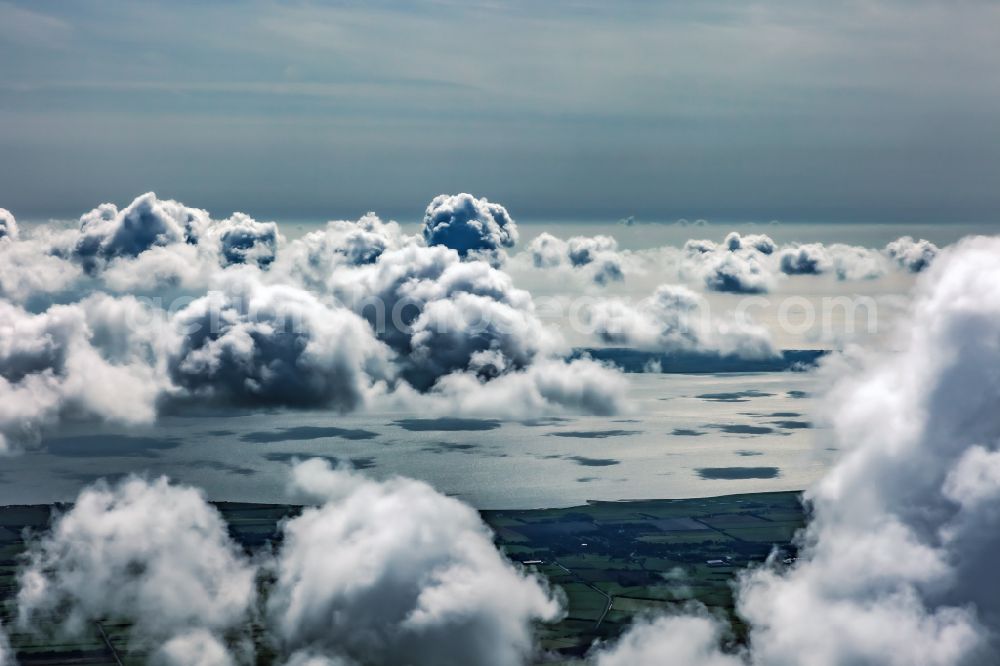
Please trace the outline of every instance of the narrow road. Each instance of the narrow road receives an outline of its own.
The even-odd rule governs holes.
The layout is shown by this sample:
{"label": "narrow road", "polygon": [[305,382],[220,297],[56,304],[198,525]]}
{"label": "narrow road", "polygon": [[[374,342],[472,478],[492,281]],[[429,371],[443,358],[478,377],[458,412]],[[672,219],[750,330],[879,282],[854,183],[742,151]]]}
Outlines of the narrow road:
{"label": "narrow road", "polygon": [[101,637],[104,643],[114,659],[115,663],[119,666],[123,666],[123,664],[100,622],[95,622]]}
{"label": "narrow road", "polygon": [[557,561],[552,561],[555,565],[576,579],[581,583],[591,589],[603,596],[606,600],[606,605],[604,610],[595,625],[595,629],[599,628],[609,612],[613,607],[613,597],[595,586]]}

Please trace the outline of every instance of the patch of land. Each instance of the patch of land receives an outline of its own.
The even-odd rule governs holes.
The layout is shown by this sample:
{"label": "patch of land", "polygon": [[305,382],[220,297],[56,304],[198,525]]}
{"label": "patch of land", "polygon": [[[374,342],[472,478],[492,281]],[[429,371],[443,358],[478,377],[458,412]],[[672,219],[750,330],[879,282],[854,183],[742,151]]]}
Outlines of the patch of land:
{"label": "patch of land", "polygon": [[[569,609],[564,621],[539,628],[542,646],[550,653],[549,663],[574,663],[596,640],[615,638],[637,615],[667,609],[690,600],[697,600],[730,616],[738,636],[743,629],[734,615],[731,583],[736,573],[747,565],[764,561],[775,548],[783,559],[796,556],[790,541],[805,520],[799,493],[780,492],[691,499],[603,502],[562,509],[482,511],[483,518],[494,530],[498,546],[513,560],[540,574],[562,589]],[[31,533],[47,528],[54,506],[0,507],[0,611],[21,665],[143,664],[144,655],[128,653],[127,626],[101,623],[84,640],[49,642],[15,631],[12,625],[17,568]],[[300,507],[222,502],[215,504],[228,524],[231,535],[250,553],[280,541],[279,521],[300,511]],[[268,664],[271,656],[265,645],[260,645],[258,664]]]}

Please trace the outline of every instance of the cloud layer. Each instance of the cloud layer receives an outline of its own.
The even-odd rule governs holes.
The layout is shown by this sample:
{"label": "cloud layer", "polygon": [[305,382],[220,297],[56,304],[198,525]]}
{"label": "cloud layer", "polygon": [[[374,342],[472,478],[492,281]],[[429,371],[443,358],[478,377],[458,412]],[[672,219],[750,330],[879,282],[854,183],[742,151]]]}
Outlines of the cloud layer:
{"label": "cloud layer", "polygon": [[[30,545],[27,566],[19,573],[18,624],[24,630],[35,631],[48,626],[58,635],[79,636],[92,630],[93,621],[130,622],[134,647],[156,653],[159,662],[180,665],[200,662],[187,660],[190,654],[228,654],[219,637],[229,630],[244,630],[256,595],[254,569],[232,542],[220,514],[207,504],[198,490],[170,485],[164,477],[151,482],[133,477],[112,488],[103,482],[82,491],[70,511],[55,520],[50,533]],[[199,663],[226,663],[223,657]]]}
{"label": "cloud layer", "polygon": [[655,275],[664,280],[682,283],[693,289],[725,293],[750,295],[772,292],[792,277],[807,275],[829,275],[840,281],[875,280],[898,270],[917,274],[930,265],[939,249],[927,240],[916,241],[907,237],[900,238],[881,249],[837,243],[795,243],[779,244],[765,234],[742,234],[734,231],[726,235],[722,242],[706,239],[690,239],[680,247],[666,246],[633,250],[621,250],[614,238],[607,236],[575,236],[564,240],[544,231],[532,240],[523,253],[514,256],[513,265],[520,271],[554,272],[551,280],[581,277],[579,287],[591,283],[600,287],[612,287],[617,283],[641,276]]}
{"label": "cloud layer", "polygon": [[90,418],[149,423],[166,408],[203,403],[257,407],[324,407],[346,412],[382,402],[408,409],[522,417],[563,410],[605,414],[623,410],[625,387],[613,370],[583,361],[565,362],[571,351],[558,329],[543,322],[530,292],[518,287],[506,268],[542,271],[552,284],[574,275],[595,289],[610,289],[634,275],[658,276],[694,290],[664,286],[635,306],[615,297],[596,302],[590,320],[603,343],[657,350],[707,351],[753,357],[776,353],[764,329],[732,317],[699,318],[700,290],[752,294],[769,291],[796,275],[830,273],[843,280],[875,278],[893,269],[916,273],[928,267],[938,251],[931,243],[903,238],[880,250],[833,244],[779,245],[766,235],[729,233],[721,243],[694,239],[683,246],[623,251],[611,236],[575,236],[565,240],[543,233],[521,254],[506,256],[518,239],[517,225],[503,206],[468,194],[440,195],[430,202],[419,235],[406,235],[399,225],[368,214],[355,221],[337,221],[289,242],[275,225],[240,213],[214,220],[207,211],[145,193],[123,208],[106,203],[82,215],[76,229],[45,225],[23,232],[9,213],[0,214],[0,325],[7,334],[0,346],[0,450],[9,451],[34,443],[45,430],[65,419]]}
{"label": "cloud layer", "polygon": [[[496,550],[490,532],[475,510],[417,481],[397,477],[380,483],[315,458],[294,466],[291,488],[307,508],[283,524],[283,538],[274,555],[263,553],[251,562],[231,540],[221,517],[196,489],[172,485],[164,478],[151,481],[133,476],[112,487],[102,481],[82,491],[70,510],[54,519],[50,531],[29,544],[27,559],[18,574],[17,621],[23,631],[46,632],[48,638],[89,635],[97,621],[129,623],[130,649],[149,656],[150,663],[172,666],[254,664],[254,649],[248,633],[252,617],[258,619],[270,650],[286,665],[379,664],[517,666],[534,654],[533,622],[558,620],[561,605],[542,580],[518,569]],[[257,589],[262,580],[267,580],[267,604],[258,605]]]}
{"label": "cloud layer", "polygon": [[538,579],[525,576],[497,553],[490,534],[476,512],[468,506],[439,494],[422,482],[399,478],[377,483],[343,470],[333,470],[321,459],[301,463],[293,472],[296,490],[318,504],[284,525],[284,542],[276,564],[277,579],[268,601],[268,614],[284,650],[293,655],[293,661],[322,658],[374,665],[408,663],[415,666],[479,664],[486,666],[512,666],[523,663],[533,650],[532,621],[557,619],[560,607]]}
{"label": "cloud layer", "polygon": [[604,343],[617,346],[627,346],[650,351],[673,352],[712,352],[749,358],[764,358],[778,354],[766,330],[747,321],[739,322],[736,318],[722,319],[711,317],[704,297],[683,286],[661,285],[649,298],[635,304],[616,299],[605,299],[595,302],[590,312],[590,322],[596,336]]}
{"label": "cloud layer", "polygon": [[912,319],[901,335],[898,353],[857,356],[827,370],[838,378],[824,401],[835,444],[843,452],[840,461],[808,495],[813,517],[802,537],[800,559],[787,569],[776,563],[745,574],[738,590],[738,611],[750,628],[749,653],[726,653],[718,644],[719,629],[713,619],[702,616],[666,618],[635,629],[614,646],[594,655],[598,664],[658,664],[679,642],[690,656],[688,664],[737,664],[840,666],[863,663],[948,665],[995,663],[998,656],[999,594],[990,563],[998,546],[1000,430],[994,407],[1000,399],[1000,262],[1000,238],[970,238],[940,255],[918,288]]}
{"label": "cloud layer", "polygon": [[434,198],[427,207],[423,222],[423,236],[428,245],[441,245],[456,250],[463,258],[472,253],[492,254],[505,248],[513,247],[519,238],[516,224],[504,207],[466,193],[455,195],[440,195]]}
{"label": "cloud layer", "polygon": [[538,319],[530,293],[516,288],[510,276],[498,267],[517,238],[516,225],[502,206],[466,194],[437,196],[428,207],[423,237],[404,235],[398,225],[369,214],[356,221],[336,221],[293,242],[285,241],[274,223],[257,221],[240,212],[216,221],[205,211],[145,193],[123,209],[106,203],[83,215],[76,230],[42,227],[19,239],[13,217],[5,214],[0,249],[0,325],[6,333],[0,346],[0,451],[34,443],[44,429],[66,418],[101,418],[130,422],[151,422],[162,409],[185,404],[330,408],[343,411],[366,408],[377,400],[443,411],[484,410],[492,399],[516,386],[521,398],[494,404],[497,416],[569,410],[608,413],[621,409],[624,390],[614,371],[587,363],[561,361],[568,351],[559,334]]}

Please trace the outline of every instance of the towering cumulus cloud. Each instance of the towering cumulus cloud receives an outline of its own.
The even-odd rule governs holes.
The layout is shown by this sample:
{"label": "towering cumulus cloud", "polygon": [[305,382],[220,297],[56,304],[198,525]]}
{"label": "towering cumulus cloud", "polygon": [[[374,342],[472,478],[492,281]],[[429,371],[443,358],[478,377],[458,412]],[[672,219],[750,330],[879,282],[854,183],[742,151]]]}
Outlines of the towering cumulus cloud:
{"label": "towering cumulus cloud", "polygon": [[117,300],[104,295],[95,295],[75,304],[54,306],[40,314],[33,314],[0,299],[0,452],[35,441],[43,428],[67,413],[83,416],[94,416],[124,423],[148,422],[154,418],[156,397],[163,383],[154,359],[156,318],[132,298]]}
{"label": "towering cumulus cloud", "polygon": [[706,288],[713,291],[749,294],[770,291],[775,283],[770,260],[776,246],[767,235],[750,235],[742,236],[736,232],[730,232],[721,245],[707,240],[694,240],[686,242],[684,249],[688,262],[693,265],[692,272],[700,276]]}
{"label": "towering cumulus cloud", "polygon": [[312,289],[326,289],[335,271],[373,264],[387,251],[416,244],[416,238],[404,235],[397,223],[383,221],[372,212],[355,221],[346,220],[330,221],[323,230],[310,232],[290,243],[283,257],[280,257],[276,270],[290,274],[291,278]]}
{"label": "towering cumulus cloud", "polygon": [[817,275],[833,272],[839,280],[876,279],[887,272],[887,259],[880,252],[861,247],[837,244],[810,243],[785,247],[778,253],[780,271],[787,275]]}
{"label": "towering cumulus cloud", "polygon": [[940,250],[932,243],[924,239],[916,240],[909,236],[904,236],[886,245],[885,253],[900,266],[912,272],[920,272],[929,266]]}
{"label": "towering cumulus cloud", "polygon": [[[436,409],[480,413],[501,410],[506,416],[556,409],[581,410],[604,414],[621,410],[623,386],[612,371],[593,364],[563,361],[560,356],[564,351],[559,335],[544,325],[536,314],[530,293],[515,287],[510,275],[485,261],[463,260],[455,250],[438,246],[429,247],[405,242],[397,249],[384,251],[371,263],[336,269],[329,274],[326,288],[350,309],[366,319],[377,337],[397,353],[397,366],[405,383],[398,392],[405,395],[407,386],[432,397]],[[301,276],[309,272],[308,266],[288,269]],[[514,400],[495,400],[513,390]]]}
{"label": "towering cumulus cloud", "polygon": [[514,391],[519,399],[492,404],[504,414],[570,409],[607,413],[620,410],[624,391],[612,370],[581,362],[566,363],[562,338],[538,319],[529,292],[515,288],[511,276],[498,268],[501,250],[516,242],[516,226],[502,206],[466,195],[436,197],[429,207],[422,237],[404,235],[398,225],[369,214],[356,221],[337,221],[288,244],[273,223],[261,223],[239,212],[218,221],[203,211],[147,192],[122,209],[106,203],[82,216],[78,229],[38,228],[20,236],[12,216],[0,217],[0,452],[37,441],[45,428],[65,418],[101,418],[130,422],[152,422],[159,407],[206,402],[245,406],[326,407],[344,411],[362,408],[381,396],[412,407],[416,401],[445,412],[457,389],[463,393],[453,410],[485,410],[499,395]]}
{"label": "towering cumulus cloud", "polygon": [[572,237],[565,241],[548,233],[542,233],[531,242],[528,249],[534,266],[542,269],[563,266],[587,270],[595,283],[603,285],[624,279],[623,263],[618,251],[617,241],[609,236],[599,235],[591,237],[581,236]]}
{"label": "towering cumulus cloud", "polygon": [[253,263],[264,269],[275,259],[280,237],[277,225],[273,222],[259,222],[244,213],[235,213],[229,218],[215,222],[210,222],[204,219],[198,220],[200,224],[190,226],[188,232],[189,243],[201,243],[207,240],[215,244],[222,267],[234,264]]}
{"label": "towering cumulus cloud", "polygon": [[36,631],[49,626],[56,634],[74,636],[93,633],[95,621],[130,622],[133,648],[153,654],[156,663],[184,666],[194,664],[217,666],[232,663],[229,649],[222,644],[221,634],[244,631],[255,597],[254,570],[230,539],[222,518],[195,489],[169,485],[165,478],[152,481],[132,477],[113,487],[100,483],[82,491],[71,510],[56,519],[49,534],[30,545],[27,566],[19,573],[18,623],[23,630]]}
{"label": "towering cumulus cloud", "polygon": [[844,666],[866,664],[955,666],[965,664],[995,664],[1000,657],[1000,584],[995,574],[995,555],[1000,545],[1000,425],[996,409],[1000,395],[1000,238],[971,238],[940,254],[918,287],[912,320],[899,342],[900,352],[862,358],[843,371],[825,400],[836,446],[843,451],[841,460],[808,495],[814,516],[801,539],[801,559],[785,570],[772,565],[745,575],[739,590],[738,610],[750,627],[750,653],[742,657],[704,648],[705,637],[719,630],[705,616],[661,621],[636,630],[614,647],[594,656],[599,665],[619,664],[626,653],[631,664],[663,664],[665,648],[681,640],[703,644],[689,664],[725,664],[737,659],[768,665]]}
{"label": "towering cumulus cloud", "polygon": [[7,239],[15,240],[18,238],[19,232],[15,217],[7,210],[3,208],[0,208],[0,239],[8,238]]}
{"label": "towering cumulus cloud", "polygon": [[426,210],[423,223],[423,235],[428,245],[443,245],[457,251],[463,258],[472,253],[490,254],[514,246],[518,239],[517,226],[503,206],[465,193],[454,195],[439,195],[432,200]]}
{"label": "towering cumulus cloud", "polygon": [[778,354],[766,330],[746,322],[711,317],[705,298],[685,287],[674,285],[660,285],[652,296],[634,305],[622,300],[608,299],[596,302],[590,312],[590,322],[596,336],[603,342],[615,345],[626,345],[646,350],[669,352],[715,352],[747,358],[762,358]]}
{"label": "towering cumulus cloud", "polygon": [[151,192],[139,197],[121,212],[112,204],[103,204],[81,218],[80,235],[73,249],[74,256],[78,258],[92,271],[98,267],[100,261],[106,261],[119,257],[135,257],[150,248],[184,242],[186,235],[186,230],[199,221],[207,218],[207,212],[188,208],[176,202],[160,200]]}
{"label": "towering cumulus cloud", "polygon": [[[69,511],[55,518],[49,532],[33,540],[18,574],[17,627],[47,638],[93,636],[100,622],[128,624],[130,657],[165,666],[226,666],[256,663],[255,658],[290,666],[412,665],[417,666],[518,666],[534,655],[533,623],[559,619],[562,607],[543,580],[518,569],[495,548],[490,531],[473,508],[438,493],[422,482],[401,478],[378,482],[315,458],[293,467],[293,491],[307,505],[300,515],[283,523],[283,538],[274,551],[262,552],[251,562],[233,542],[219,513],[195,489],[131,476],[113,487],[102,480],[82,491]],[[0,666],[8,666],[9,646],[0,631]],[[258,583],[266,586],[266,604],[259,604]],[[255,642],[250,635],[251,624],[261,630]],[[255,655],[254,643],[266,648]]]}
{"label": "towering cumulus cloud", "polygon": [[417,666],[513,666],[523,663],[533,648],[531,626],[534,620],[554,620],[560,607],[538,579],[524,575],[498,553],[486,528],[474,509],[434,491],[422,482],[398,478],[379,483],[342,470],[333,470],[323,461],[313,459],[294,468],[296,490],[320,505],[307,508],[284,526],[284,544],[277,563],[277,580],[269,598],[268,615],[283,649],[292,654],[292,664],[360,663],[372,666],[402,664]]}
{"label": "towering cumulus cloud", "polygon": [[374,338],[368,325],[355,314],[343,308],[326,306],[310,293],[294,287],[263,285],[252,276],[236,274],[219,290],[197,300],[179,312],[172,322],[177,342],[168,359],[169,374],[177,389],[173,395],[228,404],[332,407],[343,411],[362,406],[374,383],[392,377],[392,352]]}

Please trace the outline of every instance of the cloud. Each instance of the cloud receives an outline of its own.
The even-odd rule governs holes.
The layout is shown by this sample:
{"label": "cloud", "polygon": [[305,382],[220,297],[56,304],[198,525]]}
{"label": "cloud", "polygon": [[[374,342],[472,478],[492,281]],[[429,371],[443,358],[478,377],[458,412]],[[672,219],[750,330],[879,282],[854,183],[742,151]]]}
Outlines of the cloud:
{"label": "cloud", "polygon": [[[1000,261],[1000,238],[970,238],[941,253],[918,284],[910,322],[901,329],[895,352],[859,353],[831,362],[825,370],[834,381],[823,400],[826,421],[842,457],[807,495],[813,517],[800,539],[799,559],[787,568],[775,562],[743,575],[737,594],[737,611],[749,628],[749,663],[774,665],[919,664],[947,666],[997,663],[1000,652],[996,630],[1000,627],[1000,588],[994,573],[1000,521],[996,501],[1000,496],[1000,423],[994,407],[1000,399]],[[668,622],[657,632],[644,625],[621,641],[619,650],[636,649],[636,665],[662,663],[656,646],[675,637]],[[716,645],[688,664],[716,664],[729,654]],[[704,627],[694,646],[704,646]]]}
{"label": "cloud", "polygon": [[180,634],[166,641],[152,656],[150,661],[153,666],[233,666],[235,662],[228,648],[212,633],[204,629],[193,629],[185,633]]}
{"label": "cloud", "polygon": [[[453,397],[456,386],[494,396],[518,383],[526,393],[510,405],[496,405],[498,412],[527,416],[525,410],[594,409],[601,413],[622,407],[623,399],[588,384],[594,380],[625,390],[604,371],[558,361],[567,351],[559,335],[541,323],[528,292],[515,288],[511,276],[486,262],[442,246],[427,247],[371,214],[356,222],[336,222],[286,247],[273,223],[261,224],[240,213],[216,222],[203,212],[146,193],[121,212],[108,203],[84,216],[80,231],[38,231],[30,237],[0,242],[1,325],[9,332],[0,345],[0,445],[7,452],[36,442],[42,430],[65,419],[98,418],[131,423],[153,421],[160,410],[198,402],[245,406],[325,407],[343,411],[364,408],[380,397],[402,404],[425,392],[436,410],[453,398],[478,414],[487,403],[476,396]],[[549,381],[529,368],[540,361],[557,376]],[[507,375],[518,375],[487,392],[488,381]],[[567,391],[565,376],[584,383]],[[54,298],[76,301],[53,305]]]}
{"label": "cloud", "polygon": [[14,666],[16,663],[13,650],[2,624],[0,624],[0,666]]}
{"label": "cloud", "polygon": [[106,203],[81,216],[78,228],[58,231],[42,226],[17,243],[0,244],[0,256],[13,266],[0,268],[0,287],[4,296],[20,302],[27,301],[32,295],[68,292],[79,296],[97,290],[125,293],[145,293],[161,296],[171,291],[189,294],[204,290],[219,269],[234,265],[251,264],[261,269],[268,269],[284,242],[275,223],[257,221],[242,213],[235,213],[225,219],[213,221],[205,210],[188,207],[176,201],[160,199],[150,192],[140,196],[120,212],[114,204]]}
{"label": "cloud", "polygon": [[531,294],[515,287],[509,275],[483,261],[462,261],[456,251],[442,247],[427,247],[411,245],[381,254],[376,262],[335,273],[330,287],[341,301],[368,321],[379,338],[397,352],[405,380],[421,391],[429,389],[444,376],[454,373],[467,373],[486,379],[524,369],[537,360],[561,352],[558,336],[544,326],[535,314]]}
{"label": "cloud", "polygon": [[704,286],[713,291],[747,294],[763,293],[770,290],[774,282],[771,274],[757,257],[752,253],[715,254],[704,264],[703,273]]}
{"label": "cloud", "polygon": [[[131,477],[112,487],[102,481],[83,490],[70,510],[54,519],[50,532],[30,544],[25,567],[19,572],[18,625],[23,630],[77,637],[90,630],[94,620],[130,623],[130,640],[135,647],[158,651],[153,663],[219,665],[229,663],[219,639],[223,633],[243,629],[255,600],[255,570],[229,538],[226,526],[218,512],[207,503],[199,490],[169,484],[165,477],[153,481]],[[188,660],[197,653],[199,660]]]}
{"label": "cloud", "polygon": [[778,254],[781,272],[787,275],[818,275],[833,272],[839,280],[875,279],[885,274],[889,270],[884,256],[877,251],[861,247],[838,244],[825,245],[820,243],[785,246]]}
{"label": "cloud", "polygon": [[233,274],[221,288],[193,302],[178,313],[171,322],[176,342],[171,348],[167,362],[170,377],[178,389],[173,397],[240,405],[282,405],[298,407],[329,407],[346,412],[364,405],[375,384],[392,378],[392,352],[375,338],[366,322],[345,308],[325,305],[310,293],[294,287],[261,284],[252,274]]}
{"label": "cloud", "polygon": [[135,257],[148,249],[184,242],[190,229],[206,220],[208,216],[206,211],[189,208],[172,200],[159,200],[154,193],[149,192],[138,197],[128,206],[120,211],[112,204],[103,204],[81,217],[79,237],[72,251],[74,257],[81,261],[89,273],[100,268],[100,262],[120,257]]}
{"label": "cloud", "polygon": [[6,209],[0,207],[0,240],[4,239],[17,240],[19,235],[19,229],[15,218],[12,213]]}
{"label": "cloud", "polygon": [[682,276],[700,278],[706,288],[714,291],[751,294],[771,291],[777,285],[777,278],[785,276],[833,274],[840,281],[867,280],[879,278],[889,272],[891,265],[884,251],[839,243],[793,243],[781,246],[765,235],[751,234],[742,236],[732,231],[721,244],[708,240],[689,239],[683,246]]}
{"label": "cloud", "polygon": [[751,249],[765,255],[771,255],[775,251],[777,246],[771,238],[763,234],[750,234],[741,236],[738,232],[733,231],[728,234],[724,240],[723,244],[729,251],[733,252],[742,249]]}
{"label": "cloud", "polygon": [[266,268],[275,260],[280,238],[277,225],[273,222],[261,223],[242,213],[235,213],[230,217],[224,220],[205,225],[201,232],[218,243],[220,262],[223,266],[254,263],[261,268]]}
{"label": "cloud", "polygon": [[282,650],[294,655],[291,663],[304,664],[356,661],[370,665],[407,663],[415,665],[477,664],[502,666],[522,664],[533,649],[532,622],[556,620],[560,606],[540,580],[524,573],[498,554],[489,531],[473,508],[440,494],[422,482],[397,477],[378,483],[344,470],[333,470],[325,461],[313,460],[299,464],[293,471],[295,491],[316,504],[285,524],[283,545],[276,564],[276,581],[269,597],[267,613]]}
{"label": "cloud", "polygon": [[91,416],[126,423],[150,422],[155,416],[155,401],[162,383],[157,367],[149,358],[156,355],[149,335],[156,319],[131,297],[120,300],[98,294],[77,304],[53,306],[41,314],[33,314],[0,299],[0,403],[0,452],[36,442],[42,428],[57,421],[64,414]]}
{"label": "cloud", "polygon": [[620,640],[607,650],[599,652],[594,660],[595,666],[648,666],[667,663],[689,666],[744,666],[745,662],[739,655],[725,654],[718,647],[725,633],[721,622],[703,610],[692,610],[686,615],[665,616],[648,620],[640,620],[633,624]]}
{"label": "cloud", "polygon": [[825,248],[821,243],[813,243],[783,249],[779,256],[781,271],[788,275],[818,275],[830,270],[832,263],[826,253]]}
{"label": "cloud", "polygon": [[8,236],[6,241],[0,239],[0,297],[15,303],[23,303],[53,294],[72,290],[83,275],[82,268],[53,251],[53,247],[64,244],[71,234],[54,232],[43,228],[28,238],[24,234],[16,238]]}
{"label": "cloud", "polygon": [[536,268],[545,269],[566,266],[575,269],[585,269],[596,284],[603,285],[624,280],[623,261],[619,253],[617,241],[613,237],[601,235],[591,237],[581,236],[572,237],[565,241],[547,233],[542,233],[532,241],[528,248],[533,264]]}
{"label": "cloud", "polygon": [[567,242],[567,253],[569,261],[575,267],[586,265],[592,263],[603,253],[616,252],[618,248],[617,241],[609,236],[598,235],[591,237],[578,236],[570,238]]}
{"label": "cloud", "polygon": [[488,381],[469,373],[455,373],[442,377],[427,394],[416,395],[398,391],[395,399],[408,407],[443,415],[460,415],[490,417],[525,418],[554,412],[586,413],[605,416],[627,412],[627,381],[619,372],[607,366],[590,360],[580,359],[568,362],[560,359],[541,359],[521,371],[506,373]]}
{"label": "cloud", "polygon": [[706,288],[713,291],[748,294],[768,292],[773,288],[775,281],[769,260],[775,248],[774,242],[766,235],[752,235],[742,236],[736,232],[730,232],[721,245],[708,240],[688,240],[683,249],[689,266],[686,271],[700,277]]}
{"label": "cloud", "polygon": [[114,204],[103,204],[82,216],[77,229],[58,230],[43,226],[32,230],[29,237],[22,236],[17,243],[0,243],[0,294],[16,302],[26,302],[39,296],[80,297],[94,291],[150,294],[158,297],[203,292],[221,267],[249,263],[264,270],[273,262],[283,241],[275,222],[261,223],[240,212],[222,220],[212,220],[206,211],[188,207],[176,201],[159,199],[152,192],[141,195],[120,212]]}
{"label": "cloud", "polygon": [[674,352],[716,352],[726,355],[733,354],[747,358],[773,357],[777,352],[766,329],[749,323],[711,317],[706,299],[686,287],[675,285],[661,285],[650,297],[634,305],[619,299],[607,299],[596,302],[590,309],[589,322],[596,336],[605,344],[623,345],[651,351]]}
{"label": "cloud", "polygon": [[439,195],[430,202],[424,216],[422,234],[428,245],[442,245],[455,250],[464,258],[471,253],[492,253],[514,246],[518,239],[517,226],[503,206],[465,193],[454,195]]}
{"label": "cloud", "polygon": [[288,274],[311,289],[325,289],[332,275],[338,268],[369,265],[375,263],[385,252],[417,244],[417,237],[406,236],[396,222],[384,222],[373,213],[369,213],[356,221],[342,220],[329,222],[324,229],[310,232],[291,242],[282,254],[275,269]]}
{"label": "cloud", "polygon": [[[35,330],[63,356],[34,358],[28,372],[20,370],[30,357],[19,340],[0,361],[0,432],[5,450],[32,443],[43,429],[69,417],[149,422],[161,408],[192,400],[241,405],[360,409],[382,400],[447,413],[447,399],[466,414],[486,415],[487,398],[514,398],[492,408],[500,415],[530,416],[529,410],[609,410],[623,408],[623,399],[591,384],[601,381],[618,390],[609,370],[560,361],[570,351],[558,331],[541,321],[530,293],[516,287],[509,273],[499,268],[499,252],[515,243],[517,231],[503,207],[468,195],[440,196],[430,203],[422,237],[405,235],[398,225],[369,214],[356,221],[337,221],[287,244],[274,223],[261,223],[240,212],[216,221],[207,212],[146,193],[121,210],[107,203],[83,215],[78,229],[35,228],[0,240],[0,288],[10,331]],[[777,248],[767,235],[733,233],[722,242],[690,241],[683,247],[623,252],[611,236],[538,237],[513,267],[532,264],[607,286],[626,274],[667,276],[712,290],[754,294],[772,289],[794,250],[800,254],[785,272],[831,271],[844,280],[878,275],[891,260],[880,252],[840,245]],[[763,332],[722,317],[702,323],[683,313],[691,309],[659,293],[642,312],[613,300],[599,306],[605,340],[653,349],[680,348],[752,355],[770,353]],[[567,380],[585,382],[570,391]],[[135,316],[147,322],[134,331]],[[98,323],[98,310],[111,317]],[[544,379],[539,366],[554,374]]]}
{"label": "cloud", "polygon": [[921,272],[931,264],[940,251],[938,247],[929,241],[922,239],[915,241],[911,236],[905,236],[887,244],[884,252],[900,266],[914,273]]}
{"label": "cloud", "polygon": [[544,232],[530,242],[528,247],[534,266],[538,268],[550,268],[562,265],[567,258],[568,246],[566,241]]}

